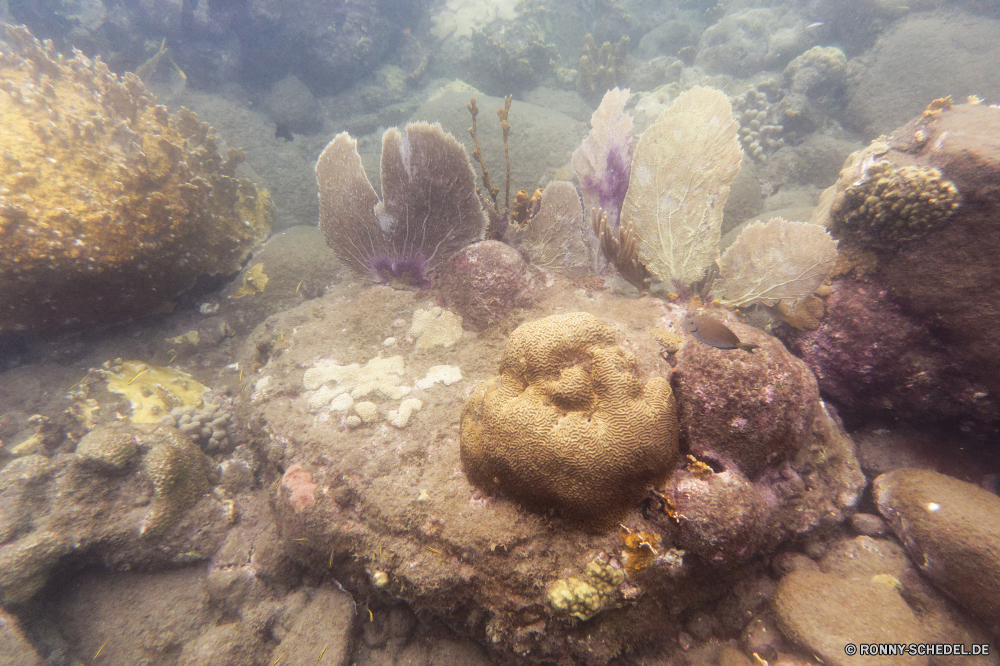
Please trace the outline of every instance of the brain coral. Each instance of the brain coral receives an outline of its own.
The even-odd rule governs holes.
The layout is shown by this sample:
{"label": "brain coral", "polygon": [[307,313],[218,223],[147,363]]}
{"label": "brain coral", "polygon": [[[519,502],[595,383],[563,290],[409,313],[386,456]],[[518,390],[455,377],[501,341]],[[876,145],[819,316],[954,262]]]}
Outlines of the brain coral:
{"label": "brain coral", "polygon": [[554,509],[568,519],[591,529],[603,529],[615,523],[646,494],[647,485],[663,480],[673,468],[678,448],[678,428],[673,395],[667,380],[654,376],[643,385],[637,375],[635,357],[618,346],[613,330],[586,312],[550,316],[518,327],[509,338],[501,360],[500,375],[479,386],[464,404],[461,421],[461,459],[470,482],[490,493],[501,492],[529,508],[541,511]]}
{"label": "brain coral", "polygon": [[90,60],[78,52],[70,59],[56,53],[50,42],[40,43],[24,27],[7,29],[15,54],[0,54],[0,290],[0,331],[68,329],[110,324],[161,310],[200,276],[233,273],[270,230],[271,208],[268,194],[234,175],[243,155],[231,149],[223,159],[211,129],[185,108],[172,117],[135,75],[115,76],[100,59]]}

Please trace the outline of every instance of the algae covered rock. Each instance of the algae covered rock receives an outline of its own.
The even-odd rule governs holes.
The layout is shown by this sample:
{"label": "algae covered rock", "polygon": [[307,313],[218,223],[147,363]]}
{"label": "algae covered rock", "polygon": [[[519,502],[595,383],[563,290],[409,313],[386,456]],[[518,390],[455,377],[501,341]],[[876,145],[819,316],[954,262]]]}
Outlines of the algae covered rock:
{"label": "algae covered rock", "polygon": [[[815,571],[799,570],[786,575],[779,584],[773,603],[779,624],[786,636],[822,659],[822,663],[846,666],[873,662],[873,657],[859,654],[847,655],[844,646],[886,642],[885,636],[892,636],[892,642],[905,644],[926,642],[930,639],[920,621],[891,582],[874,577],[851,577]],[[910,666],[924,666],[927,662],[927,656],[905,655],[893,657],[893,662]]]}
{"label": "algae covered rock", "polygon": [[826,192],[812,219],[828,226],[837,239],[844,267],[855,269],[834,286],[836,303],[829,302],[823,326],[812,335],[798,337],[792,343],[815,370],[824,392],[836,398],[847,418],[876,416],[913,424],[961,422],[962,431],[992,443],[1000,426],[1000,335],[1000,311],[990,305],[1000,300],[1000,274],[995,267],[1000,245],[1000,110],[971,97],[967,104],[956,104],[948,97],[932,101],[922,114],[848,158],[835,185]]}
{"label": "algae covered rock", "polygon": [[916,565],[939,589],[986,622],[993,625],[1000,623],[1000,497],[972,484],[929,470],[903,468],[878,476],[873,485],[873,494],[880,512],[887,521]]}
{"label": "algae covered rock", "polygon": [[50,42],[41,43],[23,27],[7,29],[15,53],[0,55],[0,142],[5,150],[0,165],[0,331],[26,330],[43,331],[79,329],[116,323],[162,310],[201,276],[233,274],[270,229],[271,207],[268,195],[234,173],[243,155],[230,148],[223,157],[217,137],[186,108],[171,116],[133,73],[116,77],[100,59],[92,60],[77,52],[69,58],[57,53]]}
{"label": "algae covered rock", "polygon": [[462,409],[461,448],[464,469],[471,482],[491,494],[500,492],[530,508],[542,511],[553,509],[572,521],[599,528],[612,524],[642,500],[648,484],[662,480],[674,465],[678,445],[677,422],[671,388],[663,377],[651,377],[644,385],[635,372],[635,359],[618,345],[614,331],[590,313],[556,314],[521,326],[509,337],[500,365],[500,375],[477,388]]}

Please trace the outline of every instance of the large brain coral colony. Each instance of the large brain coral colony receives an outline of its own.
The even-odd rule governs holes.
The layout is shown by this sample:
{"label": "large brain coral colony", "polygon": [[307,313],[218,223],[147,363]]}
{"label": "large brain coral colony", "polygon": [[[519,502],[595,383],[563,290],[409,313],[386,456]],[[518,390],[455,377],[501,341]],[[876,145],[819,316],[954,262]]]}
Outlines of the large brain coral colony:
{"label": "large brain coral colony", "polygon": [[653,376],[644,385],[637,376],[635,359],[618,345],[614,331],[589,313],[577,313],[550,316],[518,327],[508,339],[500,364],[500,375],[479,386],[464,405],[461,420],[461,459],[470,482],[490,493],[500,492],[531,509],[543,511],[555,509],[564,517],[587,528],[602,529],[614,524],[646,495],[648,485],[664,480],[674,466],[678,448],[678,428],[673,395],[666,379]]}
{"label": "large brain coral colony", "polygon": [[0,221],[0,330],[61,330],[111,324],[161,310],[200,276],[235,273],[254,247],[269,234],[272,208],[267,194],[234,174],[243,154],[231,149],[223,158],[210,127],[185,108],[171,116],[134,74],[115,75],[98,59],[92,60],[77,52],[71,59],[63,56],[22,28],[7,28],[14,54],[0,54]]}

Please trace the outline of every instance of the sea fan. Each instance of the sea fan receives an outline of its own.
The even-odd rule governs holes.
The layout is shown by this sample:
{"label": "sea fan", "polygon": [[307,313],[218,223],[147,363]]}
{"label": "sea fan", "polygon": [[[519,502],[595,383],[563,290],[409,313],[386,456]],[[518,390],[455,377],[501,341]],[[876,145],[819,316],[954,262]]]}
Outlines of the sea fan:
{"label": "sea fan", "polygon": [[404,133],[393,127],[384,133],[381,166],[383,201],[379,200],[362,167],[355,140],[345,132],[336,136],[324,150],[316,164],[320,203],[320,225],[328,244],[346,265],[367,280],[419,288],[429,286],[429,273],[463,247],[483,239],[487,218],[476,192],[475,176],[464,147],[438,124],[416,123],[407,126]]}

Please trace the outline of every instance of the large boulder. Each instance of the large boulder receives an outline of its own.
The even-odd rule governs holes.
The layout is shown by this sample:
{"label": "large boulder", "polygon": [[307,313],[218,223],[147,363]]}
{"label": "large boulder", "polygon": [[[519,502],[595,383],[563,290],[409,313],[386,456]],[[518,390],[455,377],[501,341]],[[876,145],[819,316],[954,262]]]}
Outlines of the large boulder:
{"label": "large boulder", "polygon": [[[507,371],[531,364],[537,355],[499,330],[424,338],[411,325],[437,308],[442,333],[457,319],[436,305],[434,292],[399,292],[384,286],[363,287],[323,297],[268,319],[247,341],[240,367],[258,367],[236,405],[237,421],[248,424],[255,447],[282,476],[276,478],[274,502],[282,551],[306,570],[321,572],[340,566],[338,579],[360,602],[389,593],[492,648],[502,660],[519,663],[574,659],[581,664],[604,664],[617,655],[681,630],[676,616],[722,594],[745,570],[742,563],[781,541],[839,521],[851,513],[863,483],[849,438],[823,407],[803,365],[772,340],[728,319],[741,336],[768,347],[751,355],[739,350],[695,349],[703,343],[680,336],[687,309],[652,298],[628,298],[602,291],[585,292],[555,277],[541,301],[520,315],[537,327],[552,312],[583,313],[566,317],[600,322],[598,351],[570,348],[559,381],[529,373],[530,394],[549,394],[553,407],[572,396],[587,399],[582,387],[601,385],[607,373],[643,388],[673,382],[672,363],[692,376],[726,367],[769,383],[792,443],[746,467],[752,492],[767,495],[763,539],[718,563],[710,547],[682,550],[707,538],[704,526],[739,508],[742,494],[688,494],[674,512],[669,498],[680,500],[679,479],[662,480],[662,466],[647,478],[659,487],[644,497],[623,486],[615,511],[622,525],[586,530],[554,512],[558,505],[522,507],[489,479],[488,494],[468,481],[460,452],[462,404],[484,399],[475,389],[502,370],[513,386],[519,376]],[[711,486],[730,471],[713,469],[705,462],[682,472]],[[730,397],[730,386],[712,383],[699,389],[715,404]],[[799,376],[799,387],[784,399],[784,382]],[[532,474],[562,474],[558,468],[542,463]],[[727,410],[697,418],[733,420]],[[544,428],[545,419],[528,422],[524,428]],[[680,408],[680,422],[694,410]],[[549,419],[543,400],[537,413]],[[734,434],[731,449],[741,448]]]}
{"label": "large boulder", "polygon": [[7,29],[16,51],[0,55],[0,141],[5,149],[0,171],[0,333],[15,331],[50,332],[106,326],[172,308],[174,299],[201,278],[236,273],[253,248],[270,232],[271,206],[268,195],[234,173],[243,155],[232,148],[223,156],[211,128],[186,108],[171,116],[135,75],[116,76],[99,60],[90,60],[79,53],[68,59],[55,52],[51,42],[41,43],[23,27]]}
{"label": "large boulder", "polygon": [[878,476],[873,485],[873,495],[880,512],[888,522],[915,564],[938,588],[989,626],[1000,626],[1000,497],[974,485],[930,470],[903,468]]}
{"label": "large boulder", "polygon": [[1000,428],[1000,356],[1000,311],[993,305],[1000,300],[1000,271],[995,270],[1000,242],[1000,109],[976,102],[957,106],[944,98],[887,137],[882,137],[848,159],[835,186],[826,193],[814,219],[827,225],[840,242],[841,257],[852,267],[849,279],[836,282],[822,327],[814,332],[794,335],[791,344],[818,374],[821,388],[845,407],[845,416],[869,416],[875,413],[915,423],[960,421],[964,431],[989,438]]}

